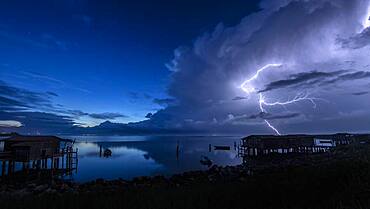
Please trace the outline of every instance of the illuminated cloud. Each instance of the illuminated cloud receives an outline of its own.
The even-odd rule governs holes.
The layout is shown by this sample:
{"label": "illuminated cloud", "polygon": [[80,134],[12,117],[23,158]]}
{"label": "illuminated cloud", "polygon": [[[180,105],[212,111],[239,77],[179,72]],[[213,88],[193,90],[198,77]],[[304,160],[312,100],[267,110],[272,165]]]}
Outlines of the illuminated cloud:
{"label": "illuminated cloud", "polygon": [[[356,115],[361,122],[347,122],[347,128],[343,129],[342,122],[349,118],[322,122],[324,118],[332,118],[340,112],[369,111],[365,104],[369,104],[367,95],[352,97],[350,101],[342,96],[350,92],[364,92],[368,88],[370,64],[368,57],[367,29],[364,28],[364,17],[369,18],[368,0],[335,0],[311,1],[267,0],[261,2],[261,11],[250,15],[241,20],[240,24],[230,27],[219,24],[214,30],[197,38],[192,46],[181,47],[175,51],[174,58],[168,65],[172,73],[167,93],[178,102],[151,116],[152,126],[186,127],[190,124],[183,122],[190,118],[194,121],[205,121],[199,128],[215,131],[235,131],[235,125],[221,123],[231,115],[252,115],[262,112],[256,103],[260,98],[256,95],[246,95],[240,85],[248,78],[252,78],[256,71],[271,63],[278,63],[282,65],[274,70],[265,71],[245,87],[248,92],[264,92],[265,102],[290,101],[298,95],[309,95],[313,98],[323,98],[317,103],[317,108],[312,108],[311,101],[292,104],[288,107],[265,107],[268,114],[298,112],[305,120],[297,121],[294,117],[276,121],[276,127],[287,132],[313,132],[328,129],[325,131],[353,131],[368,130],[363,121],[370,122],[366,115]],[[259,125],[251,123],[243,126],[238,125],[237,129],[244,133],[271,133],[268,128],[259,129]],[[267,118],[260,117],[261,122]],[[324,125],[330,122],[334,125]]]}
{"label": "illuminated cloud", "polygon": [[[145,121],[129,124],[131,126],[146,130],[160,129],[165,130],[198,131],[223,133],[227,132],[235,134],[274,133],[265,125],[264,120],[271,120],[276,128],[284,133],[301,132],[368,131],[370,122],[369,97],[368,90],[370,81],[369,38],[369,0],[262,0],[259,10],[245,17],[236,25],[226,26],[220,22],[213,30],[196,37],[191,46],[181,46],[174,51],[174,57],[165,64],[171,73],[166,96],[154,94],[145,98],[163,109],[146,117]],[[79,110],[72,110],[52,103],[59,98],[51,92],[34,92],[8,85],[0,81],[0,94],[1,120],[11,120],[18,121],[31,130],[54,130],[69,130],[79,123],[79,118],[89,121],[97,121],[125,116],[119,113],[90,113]],[[0,30],[0,35],[4,40],[34,46],[33,48],[50,47],[51,43],[57,48],[69,49],[70,43],[58,43],[55,37],[44,33],[44,39],[39,40],[32,36],[27,38],[24,34],[16,36],[8,31]],[[67,85],[64,81],[25,69],[23,76],[43,84],[52,84],[64,90],[76,90],[91,94],[92,91]],[[95,18],[83,15],[76,18],[84,25],[94,27]],[[272,70],[264,71],[258,75],[258,79],[254,79],[256,71],[271,63],[280,64]],[[144,99],[144,95],[133,92],[129,95],[130,100]],[[315,109],[308,97],[313,98],[322,98]],[[303,99],[307,102],[295,102],[285,106],[275,102],[284,103]],[[252,79],[240,89],[241,84],[250,78]],[[148,80],[143,75],[141,85]],[[147,109],[142,112],[142,117],[147,113]],[[247,118],[255,115],[254,119]],[[50,127],[51,121],[55,126]],[[234,122],[227,123],[228,119]]]}
{"label": "illuminated cloud", "polygon": [[20,121],[8,120],[0,120],[0,127],[7,128],[18,128],[22,126],[22,123],[18,122]]}

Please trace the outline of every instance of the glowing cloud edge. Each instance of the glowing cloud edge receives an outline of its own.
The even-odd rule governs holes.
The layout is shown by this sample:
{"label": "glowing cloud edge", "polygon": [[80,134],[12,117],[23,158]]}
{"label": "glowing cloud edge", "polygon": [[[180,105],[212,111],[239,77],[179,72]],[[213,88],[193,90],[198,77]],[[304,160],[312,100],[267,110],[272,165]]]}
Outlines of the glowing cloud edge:
{"label": "glowing cloud edge", "polygon": [[[264,107],[265,106],[283,106],[303,101],[308,101],[312,103],[313,104],[313,108],[316,108],[317,104],[316,106],[315,100],[319,100],[321,98],[310,97],[306,94],[302,96],[302,94],[300,94],[295,97],[291,100],[288,100],[284,102],[266,102],[264,97],[262,93],[258,93],[259,98],[258,103],[259,101],[259,108],[262,113],[267,113],[267,112]],[[240,90],[241,88],[248,96],[249,97],[251,93],[257,93],[256,89],[255,89],[251,83],[253,81],[257,79],[258,79],[260,73],[261,73],[265,70],[269,69],[273,67],[280,67],[284,65],[282,64],[267,64],[261,68],[256,71],[256,73],[249,78],[244,81],[240,86]],[[280,131],[271,124],[268,120],[264,119],[264,121],[268,127],[272,129],[277,135],[281,135]]]}

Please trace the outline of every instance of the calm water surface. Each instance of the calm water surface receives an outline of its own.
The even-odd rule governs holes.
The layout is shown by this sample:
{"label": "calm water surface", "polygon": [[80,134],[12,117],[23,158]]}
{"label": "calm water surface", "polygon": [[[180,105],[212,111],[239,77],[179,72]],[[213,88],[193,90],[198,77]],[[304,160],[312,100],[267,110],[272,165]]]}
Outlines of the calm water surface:
{"label": "calm water surface", "polygon": [[[234,142],[238,143],[241,137],[200,137],[178,136],[69,136],[63,138],[76,139],[75,148],[77,146],[79,159],[77,172],[72,176],[73,180],[81,182],[92,180],[97,178],[112,179],[118,178],[131,179],[138,176],[155,175],[161,174],[166,175],[192,170],[207,169],[207,166],[201,165],[200,160],[202,155],[206,156],[218,165],[235,165],[241,163],[241,159],[237,157],[237,153],[234,149]],[[109,148],[112,152],[112,156],[107,158],[99,156],[100,150],[100,146],[104,149]],[[230,146],[231,151],[214,150],[213,145],[225,145]],[[177,157],[176,150],[177,144],[179,144],[179,153]],[[209,151],[209,144],[212,144],[212,152]]]}

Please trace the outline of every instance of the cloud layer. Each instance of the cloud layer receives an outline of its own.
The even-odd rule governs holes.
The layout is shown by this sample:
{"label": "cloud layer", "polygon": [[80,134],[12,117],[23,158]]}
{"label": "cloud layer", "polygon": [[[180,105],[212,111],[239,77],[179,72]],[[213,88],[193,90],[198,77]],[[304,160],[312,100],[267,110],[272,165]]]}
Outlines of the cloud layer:
{"label": "cloud layer", "polygon": [[[174,59],[165,65],[172,71],[171,83],[168,88],[168,94],[176,100],[176,104],[172,104],[151,116],[149,122],[152,126],[190,129],[197,128],[217,132],[272,133],[261,121],[268,118],[284,133],[295,132],[368,131],[369,127],[363,123],[369,124],[370,110],[366,107],[370,100],[366,93],[370,83],[369,36],[369,28],[365,28],[363,23],[369,18],[368,9],[370,4],[368,0],[302,0],[296,1],[284,0],[278,1],[267,0],[261,2],[261,11],[250,15],[241,20],[240,24],[233,27],[224,27],[221,23],[212,31],[197,38],[192,46],[182,46],[175,50]],[[264,93],[267,101],[284,101],[303,93],[322,99],[315,109],[309,101],[284,107],[270,107],[266,115],[259,113],[257,95],[246,95],[239,87],[244,80],[254,74],[256,70],[270,63],[280,63],[282,67],[265,71],[253,84],[255,88]],[[224,123],[231,120],[229,115],[233,116],[233,121],[239,118],[254,121],[249,123]],[[362,111],[362,115],[353,113]],[[346,113],[343,118],[339,113]]]}
{"label": "cloud layer", "polygon": [[[171,72],[170,83],[167,88],[168,98],[157,99],[149,95],[141,96],[133,91],[129,96],[133,100],[144,97],[163,109],[146,116],[147,120],[141,122],[128,124],[129,128],[137,128],[141,130],[180,130],[184,132],[229,133],[237,134],[274,133],[262,122],[267,119],[283,133],[302,133],[349,131],[369,131],[370,117],[369,103],[370,73],[370,62],[369,55],[370,41],[369,14],[370,0],[263,0],[260,5],[260,11],[247,16],[233,27],[226,27],[221,23],[212,31],[196,38],[191,46],[181,46],[174,51],[174,57],[166,65]],[[96,113],[89,113],[79,110],[72,110],[54,103],[58,95],[52,92],[36,92],[12,86],[0,81],[0,120],[3,127],[9,128],[10,123],[26,131],[56,133],[74,129],[76,125],[85,125],[79,123],[81,117],[92,120],[108,120],[127,117],[123,114],[106,112]],[[266,107],[266,112],[261,112],[258,102],[258,93],[263,93],[266,102],[286,101],[298,95],[303,94],[318,98],[316,108],[308,101],[282,106]],[[281,64],[281,67],[271,68],[260,74],[258,78],[251,83],[257,92],[248,95],[239,87],[245,80],[255,74],[258,69],[272,63]],[[22,73],[33,79],[57,83],[65,88],[91,93],[90,91],[69,86],[62,81],[40,74],[26,71]],[[60,48],[68,47],[49,35],[44,35],[45,41],[54,42]],[[0,31],[1,37],[24,40],[21,37],[13,37]],[[93,19],[81,18],[87,25],[92,24]],[[39,44],[27,40],[28,44]]]}
{"label": "cloud layer", "polygon": [[113,120],[119,118],[124,118],[129,116],[118,113],[102,112],[104,113],[87,113],[80,110],[71,110],[61,105],[53,103],[53,99],[59,96],[52,92],[36,92],[12,86],[0,80],[0,131],[11,128],[15,131],[30,133],[60,133],[64,131],[70,131],[74,126],[87,125],[78,122],[80,118],[85,117],[92,119],[102,120]]}

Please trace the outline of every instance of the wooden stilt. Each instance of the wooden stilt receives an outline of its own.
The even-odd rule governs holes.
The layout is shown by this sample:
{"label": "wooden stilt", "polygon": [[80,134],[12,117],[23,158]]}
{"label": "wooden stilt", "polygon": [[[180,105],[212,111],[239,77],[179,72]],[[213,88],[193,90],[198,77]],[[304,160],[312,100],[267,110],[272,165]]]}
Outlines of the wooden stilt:
{"label": "wooden stilt", "polygon": [[12,162],[10,159],[8,162],[8,175],[10,175],[12,171]]}
{"label": "wooden stilt", "polygon": [[4,161],[6,160],[2,161],[2,174],[0,175],[5,176],[6,166],[6,161]]}

